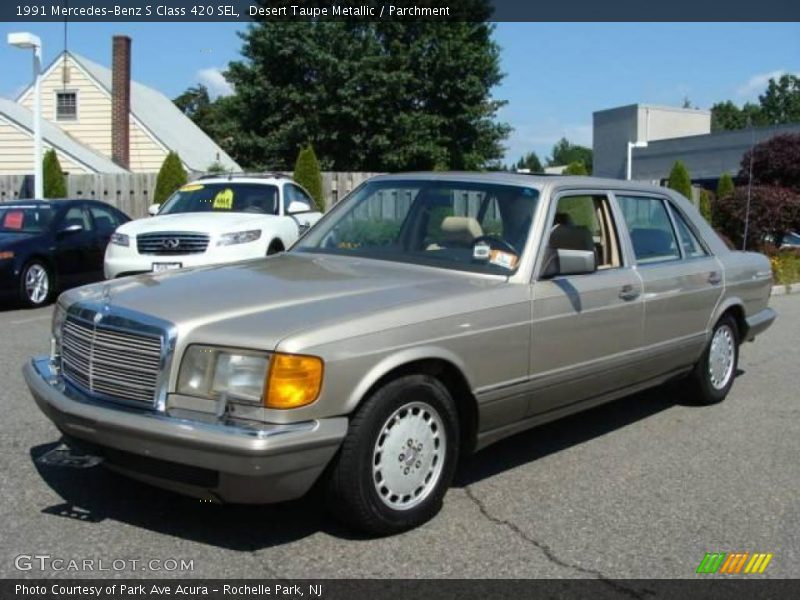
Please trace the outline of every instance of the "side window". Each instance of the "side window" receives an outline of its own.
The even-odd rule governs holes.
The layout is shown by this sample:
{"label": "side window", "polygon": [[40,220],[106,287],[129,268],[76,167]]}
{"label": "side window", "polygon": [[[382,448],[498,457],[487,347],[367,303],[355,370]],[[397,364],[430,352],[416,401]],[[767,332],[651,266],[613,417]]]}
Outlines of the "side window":
{"label": "side window", "polygon": [[675,222],[681,247],[686,258],[695,258],[705,256],[708,254],[686,222],[682,213],[674,207],[671,206],[670,209]]}
{"label": "side window", "polygon": [[622,266],[617,233],[615,229],[608,199],[605,195],[577,195],[575,196],[563,196],[559,198],[549,240],[550,248],[557,249],[594,251],[599,269],[606,269]]}
{"label": "side window", "polygon": [[294,189],[295,201],[304,203],[309,211],[315,210],[315,204],[311,197],[307,194],[304,190],[297,186],[292,186]]}
{"label": "side window", "polygon": [[302,210],[313,210],[313,203],[303,190],[297,186],[289,183],[284,186],[284,213],[288,215],[289,213],[289,208],[293,202],[304,204],[306,208]]}
{"label": "side window", "polygon": [[85,208],[79,205],[70,207],[65,213],[60,227],[63,228],[73,225],[80,225],[84,231],[93,231],[92,223],[89,215]]}
{"label": "side window", "polygon": [[621,209],[629,231],[637,263],[641,264],[680,259],[680,253],[677,241],[664,200],[650,197],[622,196],[617,196]]}
{"label": "side window", "polygon": [[94,220],[94,223],[99,235],[109,235],[114,232],[120,223],[115,213],[111,210],[105,207],[90,205],[90,211]]}

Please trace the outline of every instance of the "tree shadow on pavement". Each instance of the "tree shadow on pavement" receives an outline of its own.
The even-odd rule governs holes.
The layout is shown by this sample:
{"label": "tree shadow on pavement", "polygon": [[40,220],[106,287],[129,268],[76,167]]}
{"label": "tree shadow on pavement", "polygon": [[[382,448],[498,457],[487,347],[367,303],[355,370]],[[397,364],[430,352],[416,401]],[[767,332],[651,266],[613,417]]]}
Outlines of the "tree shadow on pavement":
{"label": "tree shadow on pavement", "polygon": [[[346,539],[364,539],[341,526],[327,515],[322,496],[316,489],[302,499],[275,505],[220,505],[189,498],[132,480],[100,467],[79,469],[43,464],[36,460],[60,444],[56,442],[31,448],[30,454],[41,477],[65,502],[41,509],[43,513],[57,517],[75,519],[90,524],[110,519],[163,534],[238,551],[252,551],[298,540],[319,532]],[[465,486],[621,428],[681,403],[681,392],[673,386],[661,386],[521,433],[491,446],[464,461],[455,478],[454,486]]]}

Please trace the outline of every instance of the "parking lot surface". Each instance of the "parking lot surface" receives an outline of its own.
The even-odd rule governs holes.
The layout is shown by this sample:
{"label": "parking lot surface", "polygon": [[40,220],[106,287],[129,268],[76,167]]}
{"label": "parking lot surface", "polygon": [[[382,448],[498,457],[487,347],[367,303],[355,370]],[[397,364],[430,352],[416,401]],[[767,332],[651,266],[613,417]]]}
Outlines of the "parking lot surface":
{"label": "parking lot surface", "polygon": [[[58,445],[59,433],[35,406],[19,371],[27,357],[48,351],[51,309],[0,311],[0,493],[0,577],[120,577],[299,578],[304,577],[447,578],[613,578],[692,577],[705,552],[767,552],[775,554],[764,576],[795,577],[800,573],[800,316],[800,295],[772,298],[780,319],[763,337],[743,347],[739,377],[725,403],[703,408],[684,403],[677,385],[651,390],[510,438],[475,455],[463,465],[438,517],[419,529],[393,537],[371,540],[352,535],[327,517],[321,501],[313,497],[279,506],[219,506],[177,496],[96,468],[80,470],[36,464],[35,459]],[[67,560],[126,561],[122,570],[96,571],[17,570],[15,556],[39,554]],[[192,560],[193,571],[147,570],[143,562]]]}

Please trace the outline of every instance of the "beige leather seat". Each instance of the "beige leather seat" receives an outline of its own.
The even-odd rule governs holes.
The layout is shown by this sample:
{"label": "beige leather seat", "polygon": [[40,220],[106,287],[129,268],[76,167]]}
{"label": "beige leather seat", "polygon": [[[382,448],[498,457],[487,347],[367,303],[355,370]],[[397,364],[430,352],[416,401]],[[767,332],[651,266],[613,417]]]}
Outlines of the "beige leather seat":
{"label": "beige leather seat", "polygon": [[465,216],[448,216],[443,219],[441,226],[442,237],[441,242],[447,245],[471,246],[475,239],[483,235],[483,230],[476,218]]}

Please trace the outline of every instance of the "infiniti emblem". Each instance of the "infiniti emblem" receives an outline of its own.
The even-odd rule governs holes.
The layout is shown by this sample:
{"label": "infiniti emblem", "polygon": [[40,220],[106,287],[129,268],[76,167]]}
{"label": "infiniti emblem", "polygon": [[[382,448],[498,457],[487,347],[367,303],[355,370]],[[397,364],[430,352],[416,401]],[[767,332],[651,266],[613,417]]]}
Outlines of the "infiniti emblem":
{"label": "infiniti emblem", "polygon": [[180,244],[180,240],[176,238],[168,238],[163,240],[162,246],[167,249],[174,250],[178,248]]}

